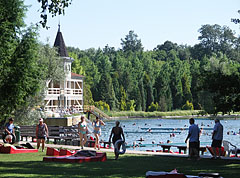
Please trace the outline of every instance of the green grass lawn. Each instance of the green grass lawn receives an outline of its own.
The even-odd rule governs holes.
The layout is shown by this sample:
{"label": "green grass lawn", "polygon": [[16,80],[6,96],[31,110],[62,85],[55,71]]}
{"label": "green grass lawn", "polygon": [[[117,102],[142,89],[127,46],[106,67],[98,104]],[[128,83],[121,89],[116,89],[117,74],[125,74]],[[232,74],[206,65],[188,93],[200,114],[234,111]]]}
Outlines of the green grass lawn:
{"label": "green grass lawn", "polygon": [[173,157],[157,156],[135,155],[126,154],[120,156],[119,160],[115,161],[113,153],[107,153],[108,160],[104,162],[91,162],[78,164],[64,163],[53,163],[43,162],[42,160],[46,153],[38,152],[40,153],[12,154],[0,154],[0,177],[60,177],[64,178],[75,177],[84,177],[88,178],[99,177],[115,178],[120,177],[145,177],[145,173],[150,170],[153,171],[170,171],[175,168],[179,171],[178,172],[190,175],[198,175],[199,172],[218,172],[225,178],[238,178],[240,173],[240,161],[214,160],[207,159],[203,159],[199,161],[189,161],[185,158]]}

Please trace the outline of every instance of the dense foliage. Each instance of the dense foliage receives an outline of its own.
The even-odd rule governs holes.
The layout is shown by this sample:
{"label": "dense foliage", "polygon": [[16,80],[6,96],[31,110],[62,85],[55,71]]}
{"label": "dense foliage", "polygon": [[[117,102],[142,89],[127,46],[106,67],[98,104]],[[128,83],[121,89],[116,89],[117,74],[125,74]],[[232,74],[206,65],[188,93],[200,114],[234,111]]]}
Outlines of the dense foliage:
{"label": "dense foliage", "polygon": [[116,49],[107,45],[102,49],[93,49],[81,50],[77,48],[69,47],[68,49],[71,55],[75,60],[72,66],[74,72],[82,74],[86,76],[85,82],[91,93],[92,98],[95,102],[104,101],[109,105],[111,110],[117,110],[122,111],[126,110],[147,111],[169,111],[179,109],[201,109],[214,114],[220,111],[224,113],[232,111],[239,111],[240,100],[239,89],[240,81],[239,74],[240,68],[239,64],[240,58],[239,50],[240,42],[240,38],[235,36],[235,33],[229,27],[216,25],[203,25],[200,29],[199,43],[192,47],[185,45],[179,45],[170,41],[165,42],[152,50],[145,51],[138,35],[131,31],[121,41],[122,49]]}
{"label": "dense foliage", "polygon": [[37,29],[33,27],[26,28],[23,20],[26,10],[23,0],[1,0],[0,3],[0,126],[4,123],[7,117],[12,116],[17,116],[25,119],[34,106],[42,102],[43,94],[47,80],[54,79],[60,80],[64,76],[64,72],[59,68],[62,68],[61,62],[56,57],[55,49],[50,48],[49,45],[42,45],[37,42]]}
{"label": "dense foliage", "polygon": [[[240,111],[240,63],[239,65],[240,57],[239,51],[240,43],[240,37],[236,37],[234,32],[226,26],[221,27],[217,25],[203,25],[200,29],[199,43],[194,46],[181,45],[168,41],[156,46],[153,50],[145,51],[141,41],[135,33],[131,30],[121,41],[122,49],[116,49],[107,45],[102,49],[93,49],[83,50],[69,47],[72,56],[75,60],[73,64],[73,72],[85,75],[84,96],[84,100],[85,104],[94,104],[106,110],[128,111],[169,111],[179,109],[202,109],[210,113],[216,113],[220,111],[224,114],[233,111]],[[22,117],[27,116],[32,108],[42,101],[45,82],[51,79],[60,80],[64,74],[61,70],[61,63],[56,57],[56,52],[47,45],[42,45],[37,42],[37,30],[32,27],[25,28],[24,17],[26,9],[23,0],[0,0],[0,7],[0,117],[0,126],[5,121],[7,117],[12,115]],[[37,0],[41,5],[40,15],[43,20],[39,23],[46,27],[47,19],[49,14],[53,16],[64,13],[64,9],[71,4],[71,0],[64,0],[60,1],[52,0]]]}

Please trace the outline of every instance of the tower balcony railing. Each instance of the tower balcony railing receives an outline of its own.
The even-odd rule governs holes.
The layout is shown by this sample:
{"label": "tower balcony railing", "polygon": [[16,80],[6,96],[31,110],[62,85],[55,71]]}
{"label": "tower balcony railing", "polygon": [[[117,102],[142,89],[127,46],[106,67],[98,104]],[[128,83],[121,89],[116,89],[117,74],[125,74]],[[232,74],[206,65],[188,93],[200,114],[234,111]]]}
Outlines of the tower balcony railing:
{"label": "tower balcony railing", "polygon": [[46,90],[47,94],[48,95],[60,95],[61,91],[60,93],[60,88],[48,88],[47,92]]}
{"label": "tower balcony railing", "polygon": [[65,90],[61,90],[60,88],[48,88],[48,90],[46,92],[47,95],[58,95],[62,94],[67,95],[81,95],[83,94],[83,90],[81,89],[71,89],[65,88]]}

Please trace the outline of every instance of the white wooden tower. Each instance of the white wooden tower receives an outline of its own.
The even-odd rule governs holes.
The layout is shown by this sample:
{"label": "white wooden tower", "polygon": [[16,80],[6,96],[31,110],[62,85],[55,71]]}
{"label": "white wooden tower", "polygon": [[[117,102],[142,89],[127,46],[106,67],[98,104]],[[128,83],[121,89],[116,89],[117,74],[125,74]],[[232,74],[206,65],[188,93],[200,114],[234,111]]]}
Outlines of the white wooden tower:
{"label": "white wooden tower", "polygon": [[47,87],[46,96],[44,100],[45,106],[44,110],[46,111],[59,112],[63,112],[67,114],[67,112],[79,113],[83,112],[83,82],[84,76],[77,74],[71,72],[71,65],[74,60],[73,58],[69,57],[63,38],[62,34],[60,30],[60,24],[59,27],[55,41],[54,46],[58,49],[58,53],[61,58],[62,58],[64,62],[63,66],[66,74],[65,77],[64,81],[53,81],[51,80],[47,82]]}

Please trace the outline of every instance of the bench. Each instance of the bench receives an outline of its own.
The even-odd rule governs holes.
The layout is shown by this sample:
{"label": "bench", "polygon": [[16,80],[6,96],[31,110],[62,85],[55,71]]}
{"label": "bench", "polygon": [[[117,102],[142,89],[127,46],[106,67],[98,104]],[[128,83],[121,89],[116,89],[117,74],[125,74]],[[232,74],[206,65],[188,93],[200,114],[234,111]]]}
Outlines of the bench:
{"label": "bench", "polygon": [[109,147],[108,148],[111,148],[111,142],[106,141],[102,141],[99,143],[103,143],[104,146],[102,147],[106,148],[108,147],[106,147],[108,144]]}
{"label": "bench", "polygon": [[57,144],[59,141],[60,143],[61,137],[61,135],[63,135],[62,127],[58,126],[48,126],[48,135],[49,133],[47,140],[47,142],[48,144],[50,139],[52,139],[55,141],[52,143]]}
{"label": "bench", "polygon": [[[183,146],[173,145],[160,145],[162,148],[164,153],[165,151],[170,152],[170,148],[173,147],[177,147],[179,151],[179,153],[180,155],[183,150],[184,154],[186,154],[187,148],[187,146]],[[201,155],[204,155],[205,150],[206,152],[206,147],[200,147],[199,150],[201,153]]]}
{"label": "bench", "polygon": [[[98,143],[103,144],[103,148],[110,148],[111,142],[105,141],[101,141]],[[88,140],[85,145],[86,146],[90,147],[94,147],[95,143],[95,140]],[[109,145],[109,147],[106,146]]]}
{"label": "bench", "polygon": [[67,127],[63,127],[63,135],[61,137],[62,141],[63,139],[65,143],[65,145],[73,143],[75,141],[79,142],[78,143],[79,146],[80,144],[80,140],[78,132],[78,127],[76,126],[65,126]]}
{"label": "bench", "polygon": [[20,131],[21,141],[23,141],[24,136],[26,139],[27,142],[29,137],[33,138],[32,139],[32,143],[36,137],[36,126],[20,126]]}
{"label": "bench", "polygon": [[[25,139],[27,142],[29,137],[32,138],[32,143],[36,137],[36,127],[35,125],[33,126],[20,126],[20,131],[21,141],[23,141],[23,138],[27,138]],[[61,138],[60,135],[61,135],[60,128],[59,126],[48,126],[48,133],[49,135],[47,139],[47,143],[49,143],[49,139],[53,139],[54,140],[54,144],[56,144],[58,140],[59,142]]]}
{"label": "bench", "polygon": [[[183,150],[184,154],[186,154],[187,146],[175,146],[179,149],[179,153],[181,153]],[[201,155],[204,155],[205,150],[206,152],[206,147],[200,147],[199,150],[201,153]]]}
{"label": "bench", "polygon": [[165,151],[170,152],[170,149],[172,145],[159,145],[163,148],[163,152],[167,152]]}

